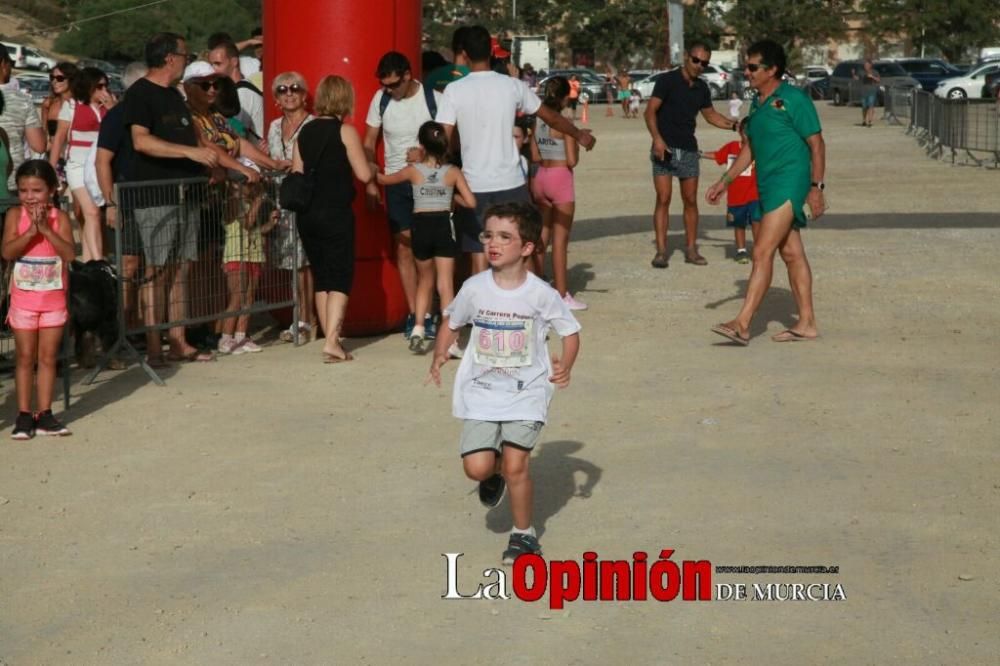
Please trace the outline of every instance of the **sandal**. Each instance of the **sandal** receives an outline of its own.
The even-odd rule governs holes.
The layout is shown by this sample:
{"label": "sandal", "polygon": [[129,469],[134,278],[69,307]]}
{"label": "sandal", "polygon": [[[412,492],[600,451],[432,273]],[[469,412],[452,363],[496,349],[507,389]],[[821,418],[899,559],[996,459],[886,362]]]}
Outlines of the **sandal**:
{"label": "sandal", "polygon": [[685,252],[685,263],[701,266],[707,265],[707,260],[703,256],[698,253],[697,249],[690,249]]}
{"label": "sandal", "polygon": [[216,355],[212,352],[204,352],[197,350],[195,350],[187,354],[168,353],[166,357],[166,361],[175,362],[187,363],[198,362],[211,362],[216,360]]}
{"label": "sandal", "polygon": [[353,361],[354,359],[353,355],[345,351],[346,357],[341,357],[331,354],[324,352],[323,355],[323,362],[326,364],[333,364],[346,362]]}
{"label": "sandal", "polygon": [[663,269],[668,267],[668,258],[666,252],[657,252],[654,258],[651,262],[651,265],[655,268],[659,268]]}
{"label": "sandal", "polygon": [[748,346],[749,342],[749,337],[744,337],[735,329],[724,323],[720,323],[712,327],[711,331],[728,339],[733,342],[743,346]]}

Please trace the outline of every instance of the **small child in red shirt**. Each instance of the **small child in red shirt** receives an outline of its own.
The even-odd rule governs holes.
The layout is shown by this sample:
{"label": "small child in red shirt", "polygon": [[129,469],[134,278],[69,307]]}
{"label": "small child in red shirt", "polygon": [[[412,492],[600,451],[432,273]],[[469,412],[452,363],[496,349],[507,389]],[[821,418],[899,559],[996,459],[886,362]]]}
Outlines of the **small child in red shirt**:
{"label": "small child in red shirt", "polygon": [[[758,234],[761,215],[754,164],[752,164],[732,182],[727,191],[727,209],[726,226],[734,228],[736,248],[735,261],[741,264],[749,264],[750,258],[746,248],[746,227],[750,224],[754,238]],[[703,152],[701,156],[714,160],[721,165],[731,165],[747,140],[745,131],[747,118],[743,118],[739,124],[740,142],[733,141],[726,144],[715,152]]]}

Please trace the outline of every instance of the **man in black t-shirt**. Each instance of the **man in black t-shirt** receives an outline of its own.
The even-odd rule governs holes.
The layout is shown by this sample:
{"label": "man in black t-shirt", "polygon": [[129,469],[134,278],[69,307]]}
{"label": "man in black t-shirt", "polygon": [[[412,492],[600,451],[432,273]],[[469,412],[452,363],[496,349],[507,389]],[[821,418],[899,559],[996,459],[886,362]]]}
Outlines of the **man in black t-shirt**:
{"label": "man in black t-shirt", "polygon": [[[184,38],[172,33],[159,33],[146,44],[145,53],[148,74],[130,87],[124,99],[124,124],[130,133],[134,154],[126,179],[131,182],[170,179],[196,178],[205,174],[205,167],[212,168],[218,164],[218,156],[214,149],[200,145],[192,117],[182,96],[176,88],[185,68],[188,52]],[[125,188],[124,192],[140,235],[146,262],[146,280],[143,286],[145,324],[152,327],[163,321],[163,311],[167,309],[170,322],[186,319],[188,303],[186,287],[191,261],[197,258],[197,245],[200,220],[197,198],[189,195],[181,199],[178,185]],[[201,354],[185,340],[183,325],[168,330],[169,360],[213,360],[211,355]],[[148,330],[147,335],[147,363],[154,367],[164,365],[159,330]],[[169,285],[169,307],[164,309],[163,299]]]}
{"label": "man in black t-shirt", "polygon": [[656,238],[656,254],[651,264],[658,269],[668,267],[667,240],[668,214],[672,191],[672,178],[677,177],[680,183],[686,239],[685,262],[704,266],[708,263],[698,252],[696,243],[698,220],[697,194],[699,171],[699,152],[695,137],[696,119],[699,112],[707,122],[720,128],[736,131],[738,124],[713,109],[710,91],[705,81],[699,78],[705,66],[709,64],[712,52],[704,43],[696,42],[688,49],[683,66],[660,77],[655,85],[644,114],[647,127],[652,139],[651,158],[656,201],[654,212],[654,227]]}

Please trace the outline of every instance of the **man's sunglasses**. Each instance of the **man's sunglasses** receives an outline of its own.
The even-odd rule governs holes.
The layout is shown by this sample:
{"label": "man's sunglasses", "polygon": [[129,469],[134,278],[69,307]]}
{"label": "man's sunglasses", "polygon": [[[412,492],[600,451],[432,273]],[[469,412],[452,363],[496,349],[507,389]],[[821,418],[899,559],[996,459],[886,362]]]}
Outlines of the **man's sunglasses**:
{"label": "man's sunglasses", "polygon": [[67,81],[68,77],[64,75],[58,74],[53,74],[49,76],[50,81],[62,83]]}
{"label": "man's sunglasses", "polygon": [[382,88],[388,91],[396,90],[404,83],[404,79],[400,77],[400,79],[392,83],[381,83]]}
{"label": "man's sunglasses", "polygon": [[765,63],[748,63],[744,65],[744,69],[752,73],[756,72],[760,69],[766,69],[772,66]]}
{"label": "man's sunglasses", "polygon": [[210,81],[201,81],[196,83],[203,91],[208,92],[211,88],[217,91],[221,88],[218,78]]}
{"label": "man's sunglasses", "polygon": [[292,84],[290,85],[280,85],[275,88],[275,91],[277,95],[295,94],[304,93],[304,88],[298,84]]}
{"label": "man's sunglasses", "polygon": [[709,65],[710,61],[709,59],[701,59],[697,57],[693,56],[689,56],[690,61],[695,64],[705,66]]}

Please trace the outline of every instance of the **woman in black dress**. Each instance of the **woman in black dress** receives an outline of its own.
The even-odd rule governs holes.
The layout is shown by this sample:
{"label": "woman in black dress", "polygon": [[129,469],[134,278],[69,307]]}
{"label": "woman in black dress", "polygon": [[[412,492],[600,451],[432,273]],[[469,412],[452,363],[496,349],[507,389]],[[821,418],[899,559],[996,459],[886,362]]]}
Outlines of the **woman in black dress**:
{"label": "woman in black dress", "polygon": [[354,217],[351,205],[356,192],[354,177],[366,184],[375,177],[367,160],[360,137],[354,127],[342,121],[354,111],[354,93],[350,82],[338,75],[324,77],[317,89],[314,109],[318,117],[301,128],[295,144],[292,171],[306,174],[313,173],[315,186],[309,210],[296,216],[299,234],[313,274],[317,310],[325,338],[323,353],[325,362],[332,363],[352,360],[352,356],[342,348],[339,335],[353,281],[354,261]]}

